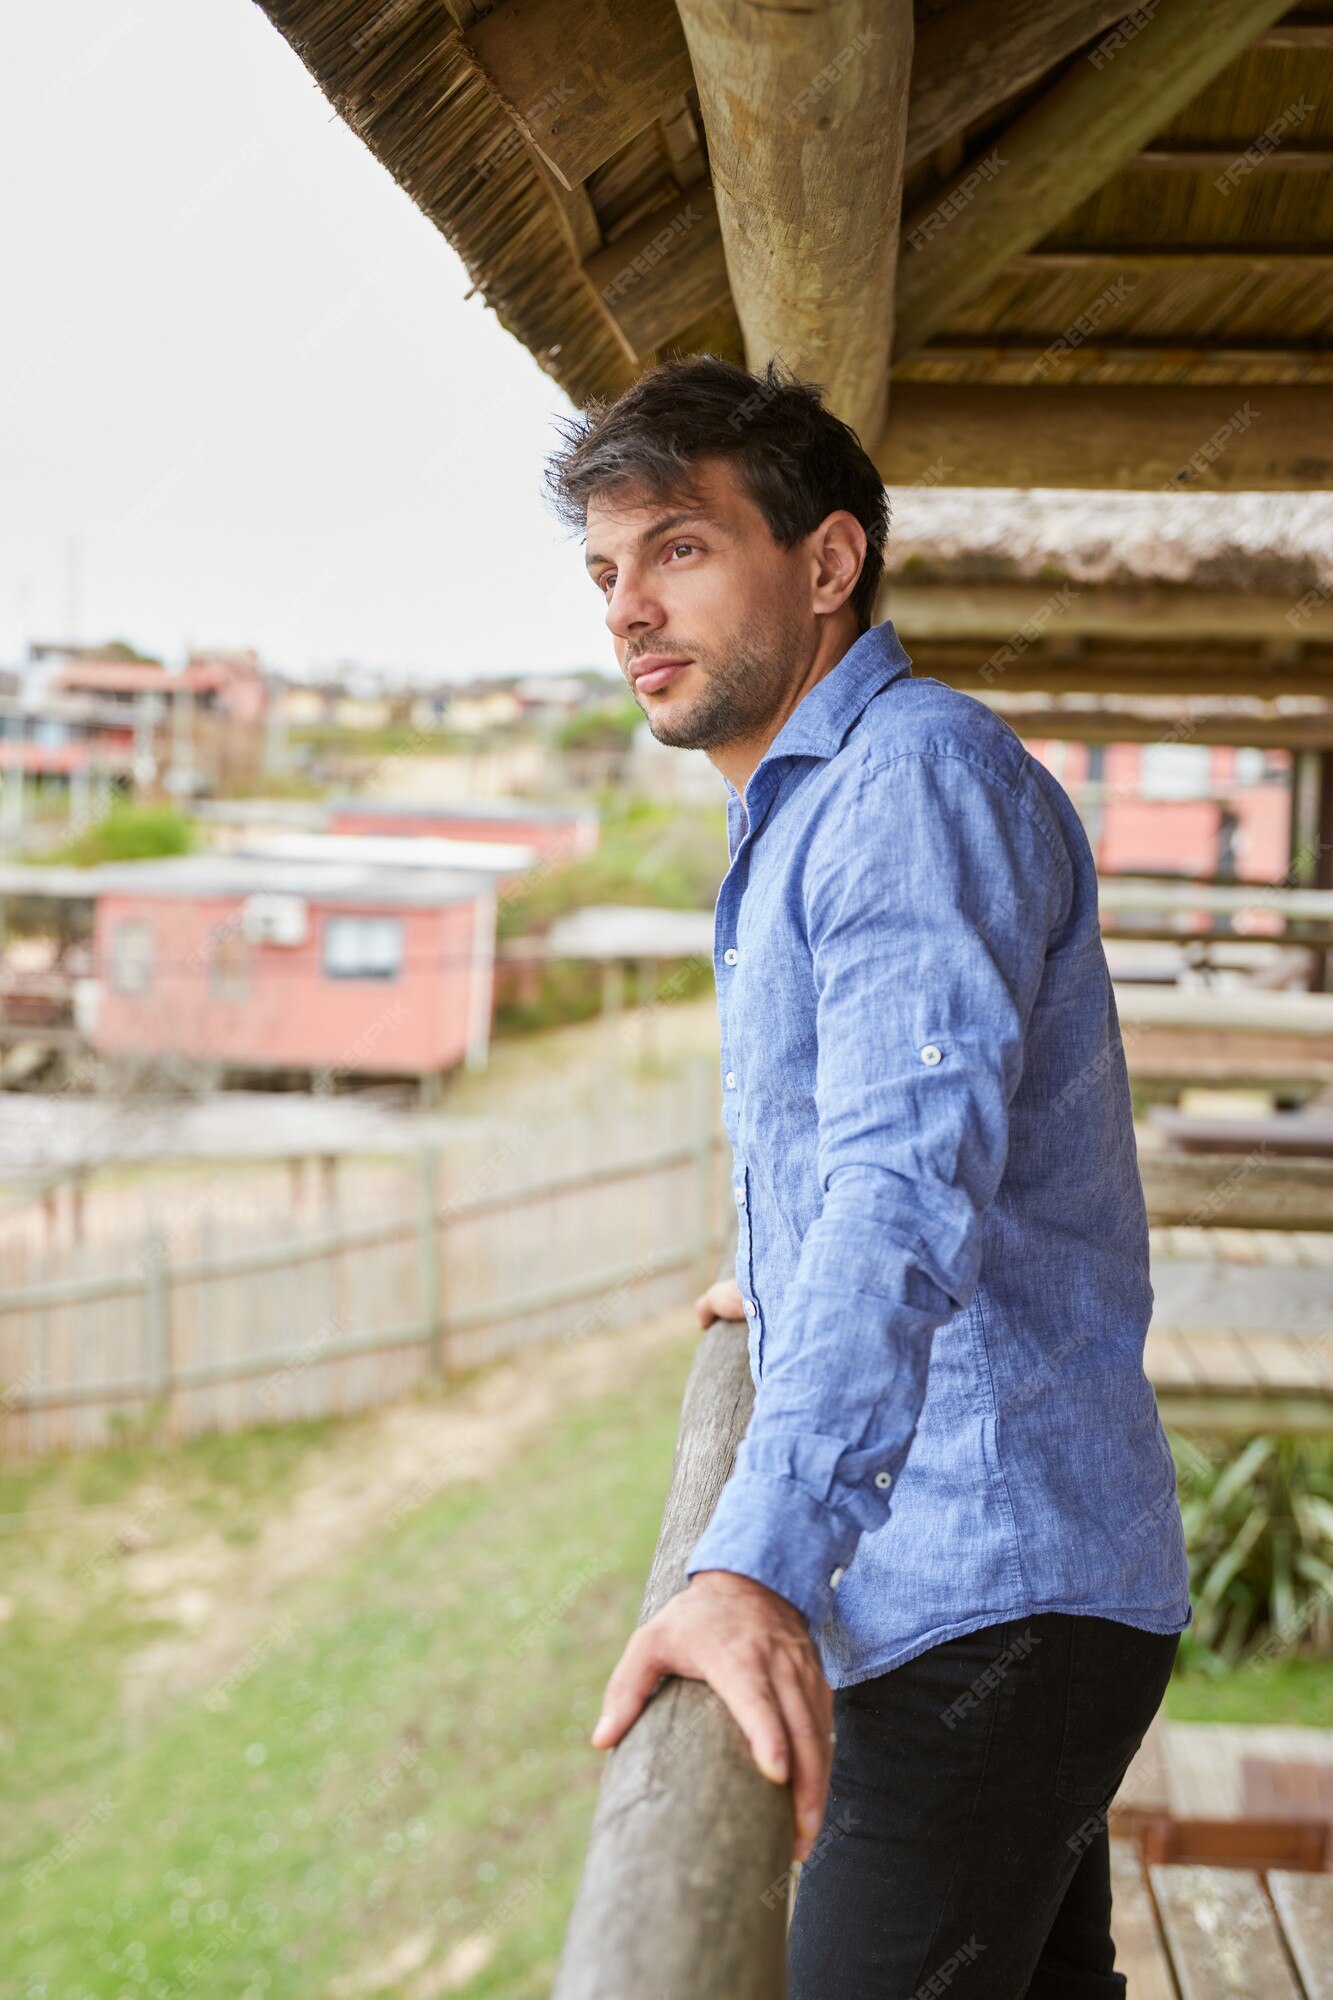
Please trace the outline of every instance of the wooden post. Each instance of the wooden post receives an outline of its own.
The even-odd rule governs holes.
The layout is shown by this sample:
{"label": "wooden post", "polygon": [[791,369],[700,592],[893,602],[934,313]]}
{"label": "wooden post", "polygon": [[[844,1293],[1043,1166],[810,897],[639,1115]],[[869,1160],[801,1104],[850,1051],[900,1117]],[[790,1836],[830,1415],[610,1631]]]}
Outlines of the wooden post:
{"label": "wooden post", "polygon": [[447,1364],[439,1280],[438,1209],[439,1176],[441,1155],[438,1148],[429,1147],[421,1149],[419,1161],[418,1258],[422,1323],[425,1329],[428,1359],[427,1378],[431,1386],[437,1388],[444,1383]]}
{"label": "wooden post", "polygon": [[882,435],[887,407],[902,178],[913,42],[913,12],[908,0],[848,0],[840,6],[751,6],[734,0],[678,0],[708,141],[712,180],[732,294],[749,367],[761,369],[773,354],[823,386],[828,407],[862,436],[869,450]]}
{"label": "wooden post", "polygon": [[162,1435],[170,1439],[172,1428],[172,1382],[166,1244],[161,1232],[150,1224],[145,1231],[142,1265],[144,1275],[145,1379],[150,1401],[162,1404]]}
{"label": "wooden post", "polygon": [[[631,1996],[673,1994],[684,2000],[783,2000],[793,1824],[790,1786],[778,1787],[759,1773],[739,1728],[718,1698],[703,1683],[671,1677],[664,1681],[624,1740],[607,1757],[582,1880],[551,2000],[631,2000]],[[683,1585],[683,1564],[711,1516],[749,1419],[753,1394],[744,1324],[718,1321],[702,1336],[685,1395],[671,1484],[639,1622],[649,1618]]]}
{"label": "wooden post", "polygon": [[690,1068],[691,1126],[696,1149],[697,1233],[699,1267],[704,1285],[711,1282],[713,1224],[713,1071],[710,1063],[702,1057],[693,1059]]}

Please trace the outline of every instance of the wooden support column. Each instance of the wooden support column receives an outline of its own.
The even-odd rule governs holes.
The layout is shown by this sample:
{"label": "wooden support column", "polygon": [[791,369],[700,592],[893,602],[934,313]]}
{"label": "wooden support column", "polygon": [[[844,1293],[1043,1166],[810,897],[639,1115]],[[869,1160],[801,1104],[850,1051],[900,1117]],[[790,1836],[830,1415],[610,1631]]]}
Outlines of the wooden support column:
{"label": "wooden support column", "polygon": [[911,0],[854,0],[802,10],[744,0],[679,0],[708,140],[711,171],[732,293],[750,368],[760,368],[775,354],[798,373],[823,384],[829,406],[869,443],[882,434],[886,410],[913,26]]}
{"label": "wooden support column", "polygon": [[1166,0],[1150,18],[1132,14],[1080,60],[977,161],[969,163],[950,186],[904,222],[894,361],[904,360],[944,326],[954,311],[979,294],[1010,260],[1028,250],[1132,157],[1214,77],[1286,11],[1286,0]]}

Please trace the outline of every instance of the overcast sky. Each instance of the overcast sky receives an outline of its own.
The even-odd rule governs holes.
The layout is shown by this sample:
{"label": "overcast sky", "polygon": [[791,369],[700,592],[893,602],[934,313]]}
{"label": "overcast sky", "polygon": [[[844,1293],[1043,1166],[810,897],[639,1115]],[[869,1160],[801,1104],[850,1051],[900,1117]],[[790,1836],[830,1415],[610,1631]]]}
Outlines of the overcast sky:
{"label": "overcast sky", "polygon": [[256,646],[269,663],[305,672],[344,661],[439,677],[615,663],[578,543],[558,527],[540,496],[540,469],[570,402],[485,307],[451,249],[339,119],[251,0],[59,0],[9,10],[4,34],[11,86],[0,134],[0,662],[15,663],[30,638],[123,639],[175,659],[188,646]]}

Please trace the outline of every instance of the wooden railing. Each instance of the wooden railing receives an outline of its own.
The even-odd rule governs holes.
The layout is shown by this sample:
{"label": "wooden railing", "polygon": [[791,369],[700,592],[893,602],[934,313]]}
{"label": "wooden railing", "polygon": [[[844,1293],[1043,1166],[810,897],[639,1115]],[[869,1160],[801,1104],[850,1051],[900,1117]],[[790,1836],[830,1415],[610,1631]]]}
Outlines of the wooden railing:
{"label": "wooden railing", "polygon": [[[761,2000],[783,2000],[793,1829],[792,1794],[760,1775],[741,1731],[721,1702],[701,1681],[665,1679],[623,1741],[608,1753],[582,1879],[551,2000]],[[644,1623],[682,1587],[684,1562],[711,1516],[751,1414],[753,1396],[744,1323],[716,1322],[702,1337],[687,1387],[663,1522],[640,1615]]]}

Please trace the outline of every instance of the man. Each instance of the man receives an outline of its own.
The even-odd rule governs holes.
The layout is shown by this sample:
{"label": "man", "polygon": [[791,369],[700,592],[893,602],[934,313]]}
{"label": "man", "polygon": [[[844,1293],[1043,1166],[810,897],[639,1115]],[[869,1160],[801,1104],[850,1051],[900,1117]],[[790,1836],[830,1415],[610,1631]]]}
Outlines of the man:
{"label": "man", "polygon": [[547,473],[561,517],[581,530],[619,662],[659,742],[703,749],[727,782],[730,862],[714,917],[722,1095],[738,1220],[734,1281],[704,1295],[700,1317],[744,1315],[757,1397],[733,1475],[687,1565],[688,1586],[632,1637],[609,1683],[594,1744],[620,1740],[665,1673],[705,1679],[728,1705],[766,1776],[794,1787],[798,1860],[820,1847],[801,1875],[788,1943],[791,2000],[904,2000],[927,1991],[1008,2000],[1123,1995],[1112,1944],[1106,1809],[1161,1699],[1190,1606],[1173,1464],[1141,1362],[1152,1297],[1126,1065],[1098,923],[1094,861],[1071,801],[1003,721],[971,696],[914,674],[891,625],[872,623],[887,531],[886,497],[872,461],[811,385],[704,356],[666,363],[574,421]]}

